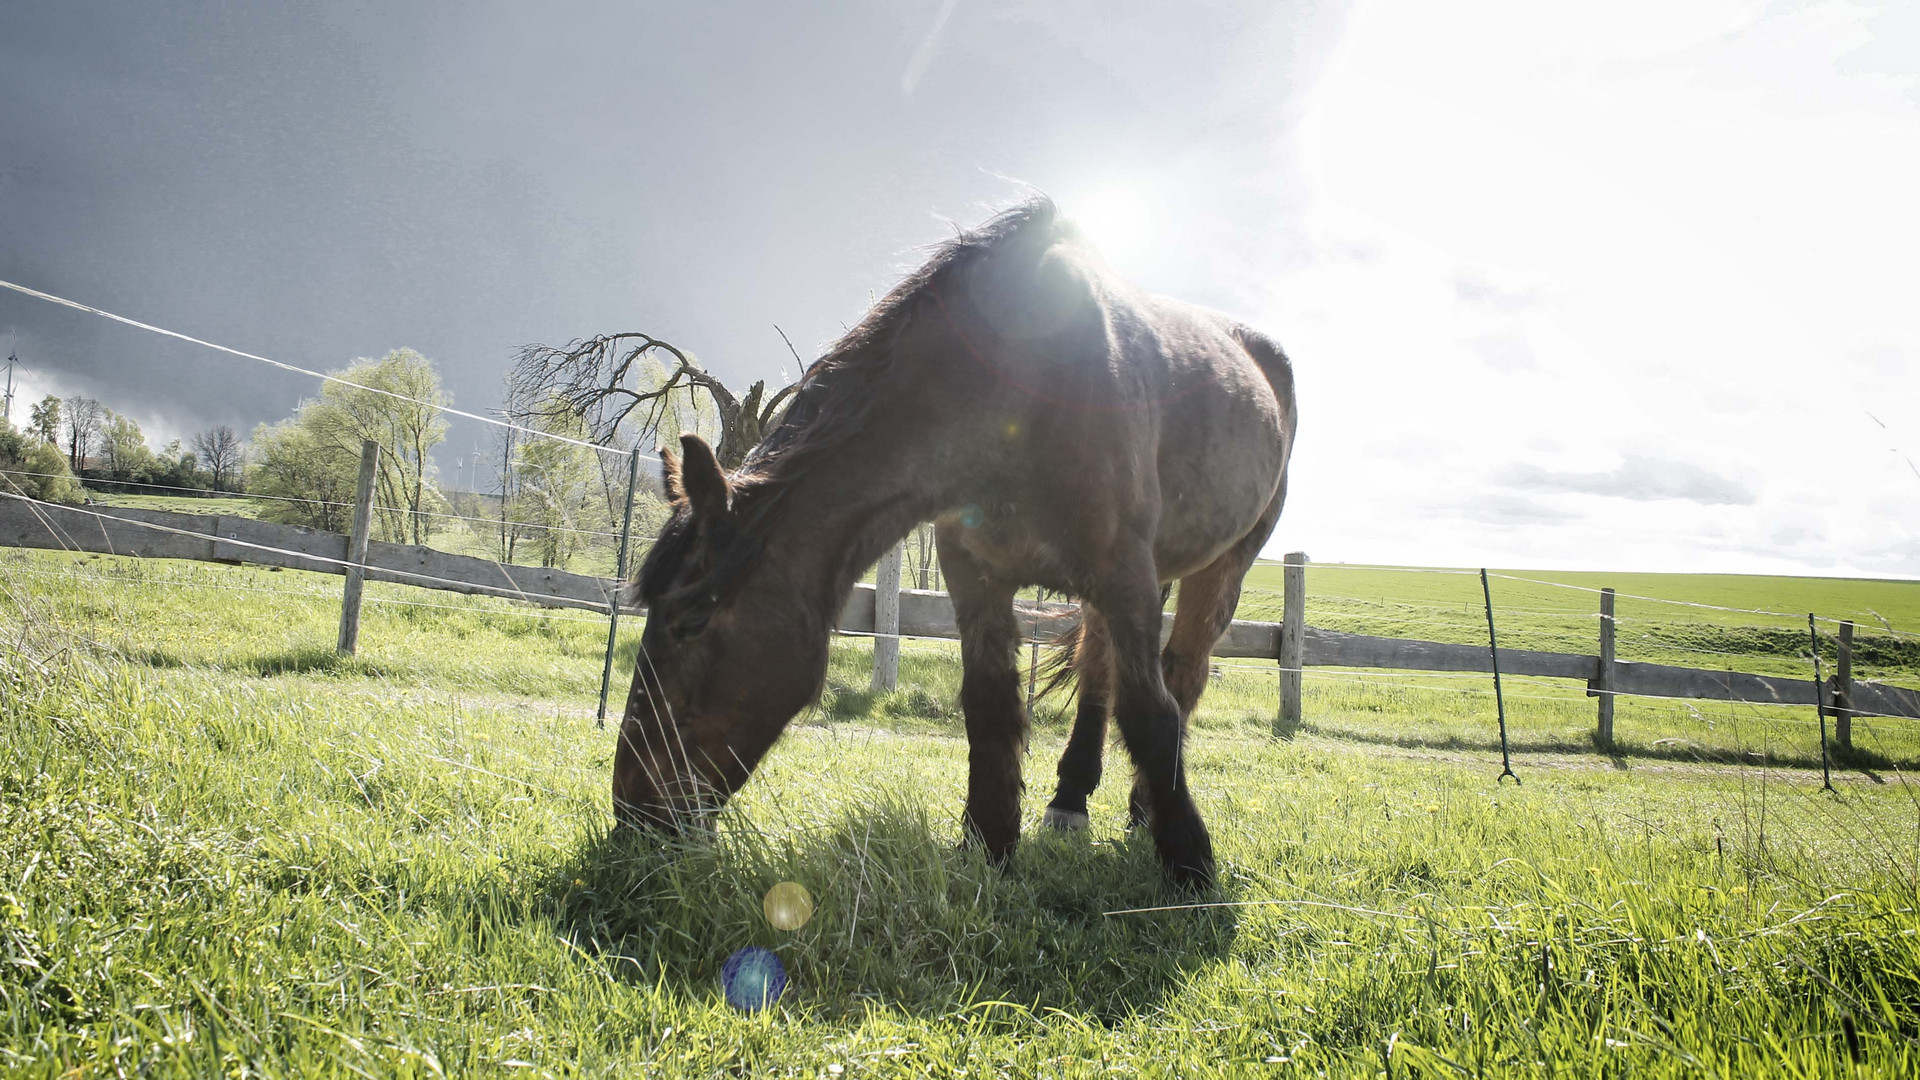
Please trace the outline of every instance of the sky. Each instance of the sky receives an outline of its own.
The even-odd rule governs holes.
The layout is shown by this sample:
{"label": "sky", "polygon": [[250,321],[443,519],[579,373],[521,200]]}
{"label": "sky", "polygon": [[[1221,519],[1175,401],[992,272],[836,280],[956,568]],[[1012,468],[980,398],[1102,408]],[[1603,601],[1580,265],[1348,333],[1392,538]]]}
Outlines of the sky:
{"label": "sky", "polygon": [[[490,410],[518,345],[635,328],[675,341],[733,384],[797,377],[776,325],[811,359],[940,239],[1038,188],[1083,226],[1115,268],[1144,287],[1224,310],[1279,339],[1295,361],[1301,421],[1287,508],[1269,548],[1325,562],[1920,577],[1920,122],[1920,5],[1687,2],[1532,3],[976,2],[721,4],[115,5],[14,0],[0,19],[0,277],[246,351],[325,370],[408,346],[435,360],[460,408]],[[0,291],[0,333],[18,332],[17,414],[42,393],[90,395],[141,422],[155,443],[223,422],[247,432],[316,393],[314,381]],[[486,433],[457,421],[439,462],[448,483]]]}

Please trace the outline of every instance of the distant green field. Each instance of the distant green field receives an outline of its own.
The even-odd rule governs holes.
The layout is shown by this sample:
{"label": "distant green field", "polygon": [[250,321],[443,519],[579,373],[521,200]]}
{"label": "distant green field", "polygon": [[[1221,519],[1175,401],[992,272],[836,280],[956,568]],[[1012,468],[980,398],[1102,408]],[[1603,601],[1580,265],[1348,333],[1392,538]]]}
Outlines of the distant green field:
{"label": "distant green field", "polygon": [[[1857,620],[1862,630],[1892,626],[1920,636],[1920,581],[1723,574],[1677,574],[1507,570],[1491,569],[1495,605],[1591,617],[1598,609],[1597,589],[1614,588],[1621,596],[1617,613],[1624,616],[1630,606],[1646,612],[1686,613],[1689,618],[1729,624],[1768,624],[1776,618],[1751,614],[1754,610],[1780,613],[1781,625],[1803,628],[1805,615],[1810,612],[1825,618]],[[1381,569],[1310,563],[1307,570],[1309,602],[1322,597],[1362,603],[1383,600],[1482,609],[1483,600],[1476,569],[1419,568]],[[1282,564],[1262,559],[1247,576],[1248,589],[1280,591]],[[1682,609],[1681,604],[1708,606]]]}
{"label": "distant green field", "polygon": [[[1920,582],[1773,576],[1492,570],[1490,582],[1501,646],[1594,654],[1597,650],[1599,588],[1615,588],[1618,658],[1710,669],[1811,676],[1805,615],[1817,614],[1825,658],[1833,659],[1837,619],[1855,620],[1855,674],[1909,686],[1920,685]],[[1470,643],[1486,642],[1485,606],[1477,570],[1356,568],[1332,564],[1310,564],[1307,571],[1306,620],[1315,627],[1383,636]],[[1282,567],[1264,560],[1250,571],[1237,615],[1241,619],[1279,620],[1282,609]]]}
{"label": "distant green field", "polygon": [[267,505],[266,501],[242,496],[201,497],[185,495],[134,494],[104,491],[94,488],[85,488],[87,497],[96,505],[119,507],[130,507],[179,513],[249,517],[259,517],[261,509]]}

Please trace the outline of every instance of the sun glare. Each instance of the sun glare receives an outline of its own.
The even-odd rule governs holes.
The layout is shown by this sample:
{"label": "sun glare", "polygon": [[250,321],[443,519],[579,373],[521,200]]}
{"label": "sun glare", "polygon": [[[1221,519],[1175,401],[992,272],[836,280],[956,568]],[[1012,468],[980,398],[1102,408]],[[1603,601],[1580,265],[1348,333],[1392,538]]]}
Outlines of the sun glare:
{"label": "sun glare", "polygon": [[1155,218],[1153,202],[1137,189],[1124,187],[1108,187],[1060,199],[1059,204],[1065,216],[1077,226],[1103,256],[1114,262],[1122,262],[1141,256],[1152,246]]}

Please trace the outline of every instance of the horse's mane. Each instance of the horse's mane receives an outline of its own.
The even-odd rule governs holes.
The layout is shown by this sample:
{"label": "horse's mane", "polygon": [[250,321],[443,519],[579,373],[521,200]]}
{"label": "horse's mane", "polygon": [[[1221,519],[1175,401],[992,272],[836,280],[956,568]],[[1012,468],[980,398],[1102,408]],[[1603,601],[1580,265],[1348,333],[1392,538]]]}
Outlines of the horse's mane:
{"label": "horse's mane", "polygon": [[[757,555],[759,545],[750,538],[778,511],[788,478],[801,474],[815,457],[834,448],[862,429],[895,368],[895,344],[925,298],[1005,244],[1021,238],[1051,239],[1063,225],[1050,198],[1039,195],[999,213],[976,229],[958,231],[955,236],[934,246],[927,260],[892,289],[852,329],[809,366],[779,422],[749,454],[731,479],[741,520],[728,525],[730,556],[727,567],[715,570],[714,578],[731,578]],[[669,519],[642,565],[637,581],[641,596],[664,595],[696,538],[693,522],[683,507]]]}
{"label": "horse's mane", "polygon": [[1052,199],[1038,195],[999,213],[976,229],[959,231],[953,237],[934,246],[925,262],[900,282],[853,327],[809,367],[780,421],[746,457],[735,481],[751,488],[763,485],[804,466],[807,459],[842,442],[863,427],[878,390],[893,370],[894,344],[924,298],[993,251],[1015,238],[1053,235],[1060,224]]}

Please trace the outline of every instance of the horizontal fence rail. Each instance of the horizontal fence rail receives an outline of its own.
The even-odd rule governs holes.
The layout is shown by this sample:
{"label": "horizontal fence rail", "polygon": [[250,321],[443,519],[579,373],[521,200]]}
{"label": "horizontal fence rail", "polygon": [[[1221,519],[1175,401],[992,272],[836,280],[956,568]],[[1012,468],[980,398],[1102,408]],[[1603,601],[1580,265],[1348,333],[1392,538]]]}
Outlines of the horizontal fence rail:
{"label": "horizontal fence rail", "polygon": [[[75,508],[11,498],[0,500],[0,546],[264,565],[339,574],[351,568],[348,536],[245,518],[104,507]],[[1817,701],[1814,680],[1604,659],[1597,655],[1501,648],[1498,659],[1502,674],[1580,680],[1594,696],[1620,695],[1726,701],[1768,705],[1841,707],[1847,715],[1920,718],[1920,691],[1863,680],[1828,680],[1826,702]],[[615,579],[449,554],[424,547],[371,541],[364,565],[366,579],[524,601],[538,605],[609,611],[614,597],[625,595]],[[1300,666],[1490,674],[1493,657],[1488,647],[1346,633],[1306,626],[1303,630]],[[876,586],[856,585],[837,621],[842,632],[891,638],[958,638],[952,603],[944,592],[899,589],[896,626],[876,625]],[[1213,648],[1215,657],[1277,659],[1283,654],[1284,623],[1234,621]],[[1023,637],[1046,642],[1077,624],[1078,604],[1020,600],[1015,612]],[[641,610],[623,602],[622,611]]]}
{"label": "horizontal fence rail", "polygon": [[[0,500],[0,546],[63,550],[140,557],[257,564],[343,575],[350,565],[348,535],[236,516],[188,514],[120,507],[74,508],[15,499]],[[369,541],[364,567],[366,580],[409,584],[461,593],[525,600],[546,606],[607,610],[614,581],[556,569],[524,566],[443,552],[422,546]]]}

